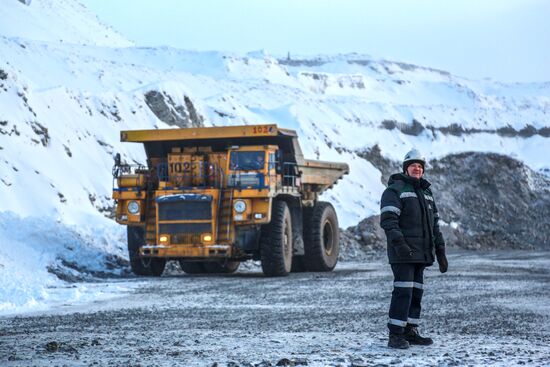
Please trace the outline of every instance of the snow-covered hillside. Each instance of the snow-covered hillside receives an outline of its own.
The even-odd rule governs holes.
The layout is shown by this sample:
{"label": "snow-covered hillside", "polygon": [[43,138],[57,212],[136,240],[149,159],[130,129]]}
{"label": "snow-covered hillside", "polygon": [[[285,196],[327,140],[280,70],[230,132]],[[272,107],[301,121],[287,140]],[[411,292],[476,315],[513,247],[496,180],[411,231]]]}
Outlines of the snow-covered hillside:
{"label": "snow-covered hillside", "polygon": [[[104,217],[112,204],[111,195],[113,155],[119,151],[128,162],[145,162],[142,147],[136,144],[120,144],[119,130],[135,129],[270,123],[297,130],[306,158],[348,162],[352,172],[324,196],[336,204],[341,226],[345,228],[378,211],[378,201],[383,188],[380,171],[359,155],[377,145],[385,157],[398,161],[413,146],[420,148],[430,158],[438,158],[454,152],[479,151],[510,154],[538,171],[550,171],[550,83],[514,84],[468,80],[442,71],[354,54],[312,57],[275,57],[262,52],[239,55],[210,52],[194,52],[170,48],[138,48],[102,24],[76,0],[42,0],[26,5],[17,0],[5,0],[0,10],[0,195],[0,216],[21,216],[10,221],[22,226],[33,225],[25,218],[36,217],[52,223],[49,230],[82,233],[96,233],[93,246],[98,254],[114,251],[123,255],[123,229]],[[0,264],[11,271],[21,271],[15,260],[20,249],[39,254],[44,245],[39,238],[18,242],[18,250],[8,244],[10,227],[2,227]],[[66,251],[54,250],[57,255],[40,263],[43,267],[66,258]],[[7,294],[0,290],[0,310]]]}
{"label": "snow-covered hillside", "polygon": [[0,36],[28,39],[58,43],[71,43],[117,47],[132,46],[131,42],[105,25],[100,23],[97,17],[84,6],[77,1],[73,0],[3,0],[0,9]]}
{"label": "snow-covered hillside", "polygon": [[547,159],[550,104],[550,84],[513,85],[465,80],[437,71],[390,62],[370,60],[358,55],[341,55],[301,63],[278,60],[265,55],[241,56],[213,53],[198,53],[173,49],[117,48],[45,43],[4,37],[0,41],[3,76],[0,98],[4,107],[0,113],[2,133],[0,142],[4,155],[1,192],[12,198],[1,207],[25,215],[33,214],[37,204],[47,213],[67,219],[67,215],[109,206],[111,185],[110,172],[113,154],[120,151],[130,161],[144,161],[141,146],[119,144],[119,131],[123,129],[166,128],[170,126],[159,120],[148,104],[146,94],[157,91],[171,109],[195,110],[201,120],[188,122],[205,125],[275,123],[298,131],[306,156],[325,160],[348,161],[352,172],[326,196],[337,203],[343,227],[377,211],[377,201],[382,189],[378,170],[355,154],[378,144],[384,157],[399,160],[411,146],[417,146],[431,158],[462,151],[489,151],[513,155],[537,170],[550,169]]}

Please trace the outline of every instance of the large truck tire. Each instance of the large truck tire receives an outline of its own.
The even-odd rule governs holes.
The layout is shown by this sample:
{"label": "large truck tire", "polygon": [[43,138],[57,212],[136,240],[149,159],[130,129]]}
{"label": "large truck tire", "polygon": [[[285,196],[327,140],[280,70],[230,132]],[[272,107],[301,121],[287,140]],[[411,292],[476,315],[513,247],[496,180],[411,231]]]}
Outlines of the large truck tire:
{"label": "large truck tire", "polygon": [[337,264],[339,252],[339,227],[336,213],[332,205],[327,202],[317,202],[313,208],[305,208],[304,213],[304,248],[305,252],[304,261],[307,271],[332,271]]}
{"label": "large truck tire", "polygon": [[180,260],[179,259],[179,263],[181,268],[185,273],[190,274],[202,274],[206,273],[206,270],[204,266],[204,262],[191,262]]}
{"label": "large truck tire", "polygon": [[144,258],[139,255],[139,248],[145,244],[145,232],[143,227],[135,226],[127,226],[127,235],[128,249],[131,269],[134,274],[140,276],[161,276],[164,270],[166,263],[166,259],[162,258]]}
{"label": "large truck tire", "polygon": [[267,276],[287,276],[291,270],[293,248],[292,239],[292,224],[290,211],[285,201],[273,201],[272,208],[271,223],[262,226],[260,240],[261,262],[263,273]]}
{"label": "large truck tire", "polygon": [[207,273],[216,273],[227,274],[234,273],[238,268],[241,262],[237,261],[226,261],[224,262],[206,262],[204,263],[204,267]]}

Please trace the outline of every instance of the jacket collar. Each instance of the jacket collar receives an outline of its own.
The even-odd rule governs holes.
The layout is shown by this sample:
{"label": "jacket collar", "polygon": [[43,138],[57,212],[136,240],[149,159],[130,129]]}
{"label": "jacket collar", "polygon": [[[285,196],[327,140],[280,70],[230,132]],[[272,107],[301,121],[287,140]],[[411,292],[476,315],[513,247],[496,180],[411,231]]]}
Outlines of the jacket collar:
{"label": "jacket collar", "polygon": [[402,173],[397,173],[392,175],[391,175],[388,181],[388,186],[393,184],[397,182],[398,181],[402,181],[411,185],[416,189],[418,188],[425,189],[429,188],[431,184],[430,183],[430,182],[423,178],[417,179],[413,177],[411,177]]}

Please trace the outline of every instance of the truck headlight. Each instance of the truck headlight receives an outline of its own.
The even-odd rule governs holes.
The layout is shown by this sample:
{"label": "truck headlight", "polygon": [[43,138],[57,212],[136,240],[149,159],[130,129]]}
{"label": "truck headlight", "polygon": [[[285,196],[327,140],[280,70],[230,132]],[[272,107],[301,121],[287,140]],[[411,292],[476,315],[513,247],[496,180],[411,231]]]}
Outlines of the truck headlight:
{"label": "truck headlight", "polygon": [[129,202],[127,206],[128,212],[133,215],[135,215],[139,213],[140,207],[138,202],[133,200]]}
{"label": "truck headlight", "polygon": [[241,200],[236,200],[234,204],[234,210],[238,213],[243,213],[246,209],[246,205],[245,201]]}

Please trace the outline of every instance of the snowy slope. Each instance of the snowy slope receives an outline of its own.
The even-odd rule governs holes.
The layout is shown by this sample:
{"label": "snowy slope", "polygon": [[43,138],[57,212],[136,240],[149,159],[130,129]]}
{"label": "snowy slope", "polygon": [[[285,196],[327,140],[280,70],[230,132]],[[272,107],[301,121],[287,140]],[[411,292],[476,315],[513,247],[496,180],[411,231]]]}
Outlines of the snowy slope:
{"label": "snowy slope", "polygon": [[[351,164],[351,174],[326,196],[336,201],[343,226],[348,226],[377,211],[377,201],[382,189],[378,173],[370,163],[355,154],[377,144],[388,158],[399,160],[411,146],[418,146],[431,158],[462,151],[489,151],[513,155],[537,170],[550,169],[544,153],[548,153],[548,114],[550,110],[550,84],[512,85],[467,80],[424,68],[388,70],[388,62],[372,61],[366,66],[357,64],[357,55],[341,55],[315,67],[285,65],[268,56],[255,58],[215,53],[197,53],[173,49],[115,48],[44,43],[3,37],[0,42],[4,65],[0,66],[7,75],[0,97],[5,108],[0,113],[3,133],[0,138],[4,154],[1,190],[13,199],[2,204],[4,209],[30,216],[39,200],[44,211],[73,223],[79,223],[76,213],[108,206],[111,185],[110,172],[113,154],[119,150],[130,161],[143,161],[142,148],[135,145],[118,143],[121,129],[168,127],[155,116],[144,99],[148,91],[162,91],[182,106],[186,95],[205,120],[205,125],[275,123],[298,131],[306,156],[325,160],[346,161]],[[524,137],[520,132],[528,126],[537,133]],[[351,200],[345,193],[353,192],[361,200]],[[31,187],[36,197],[27,193]],[[98,199],[91,204],[90,195]],[[418,131],[407,131],[419,125]],[[41,131],[48,128],[47,136]]]}
{"label": "snowy slope", "polygon": [[[104,26],[75,0],[33,1],[29,7],[16,0],[6,0],[0,11],[3,20],[0,28],[0,212],[25,234],[35,220],[45,221],[39,228],[59,232],[61,237],[103,259],[110,253],[124,256],[124,229],[102,216],[111,206],[111,170],[114,154],[119,151],[128,162],[145,162],[141,145],[119,143],[119,130],[169,127],[149,107],[146,95],[152,91],[160,92],[177,107],[197,112],[204,126],[270,123],[297,130],[306,157],[348,162],[352,172],[324,197],[336,204],[341,227],[355,224],[363,218],[378,212],[378,201],[383,188],[378,169],[357,154],[378,144],[385,157],[398,160],[413,146],[420,147],[431,158],[462,151],[488,151],[512,155],[536,170],[549,170],[550,84],[508,84],[459,78],[438,70],[376,59],[365,55],[343,55],[278,59],[263,52],[236,55],[213,52],[193,52],[169,48],[137,48]],[[29,268],[45,269],[53,262],[72,256],[71,252],[37,236],[13,245],[12,226],[3,226],[0,235],[0,265],[23,273],[16,260],[23,250],[30,256],[46,251],[51,253]],[[34,282],[37,289],[17,296],[22,305],[36,296],[46,283]],[[11,302],[12,294],[0,289],[0,306]],[[86,240],[73,236],[73,232],[95,234]],[[100,266],[78,259],[92,270]]]}
{"label": "snowy slope", "polygon": [[0,35],[51,42],[71,43],[118,47],[132,46],[132,43],[119,34],[99,22],[98,18],[85,7],[77,1],[71,0],[3,0],[0,9]]}

